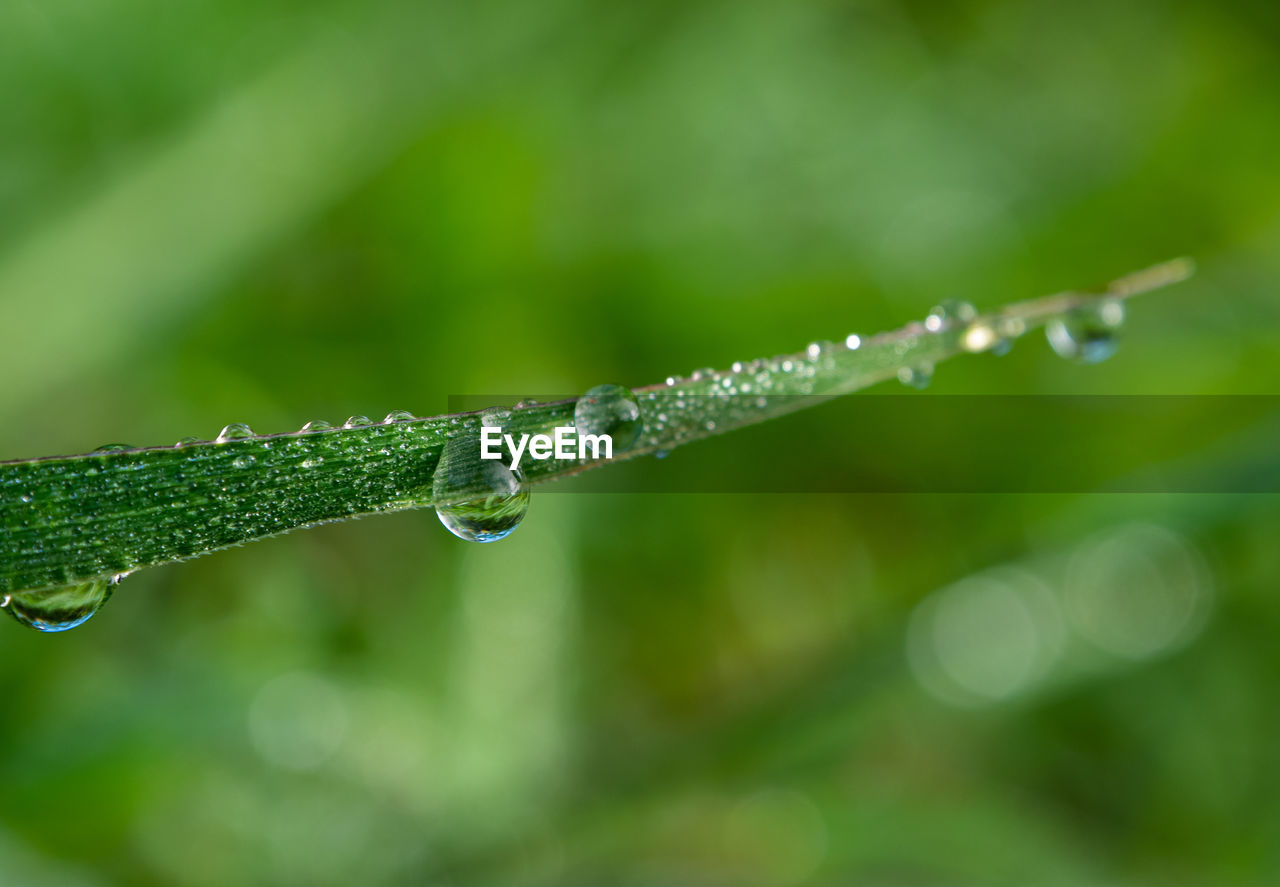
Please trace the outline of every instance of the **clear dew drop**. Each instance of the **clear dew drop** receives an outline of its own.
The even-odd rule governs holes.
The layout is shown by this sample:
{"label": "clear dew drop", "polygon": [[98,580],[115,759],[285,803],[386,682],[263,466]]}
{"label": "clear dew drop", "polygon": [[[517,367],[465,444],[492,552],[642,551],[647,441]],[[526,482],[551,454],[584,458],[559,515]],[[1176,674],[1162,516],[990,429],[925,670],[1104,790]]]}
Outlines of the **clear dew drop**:
{"label": "clear dew drop", "polygon": [[1081,363],[1098,363],[1112,356],[1117,351],[1119,334],[1125,318],[1124,304],[1118,299],[1106,299],[1075,309],[1050,321],[1045,328],[1047,340],[1055,352],[1061,357]]}
{"label": "clear dew drop", "polygon": [[578,399],[574,412],[574,426],[580,434],[607,434],[611,437],[615,454],[631,448],[639,438],[643,424],[637,399],[630,389],[614,384],[602,384],[589,390]]}
{"label": "clear dew drop", "polygon": [[530,398],[525,398],[517,402],[514,409],[525,409],[536,405],[539,403],[536,399]]}
{"label": "clear dew drop", "polygon": [[924,322],[925,329],[931,332],[937,332],[950,322],[965,324],[972,322],[977,316],[977,311],[971,303],[965,301],[952,299],[944,301],[932,309]]}
{"label": "clear dew drop", "polygon": [[693,381],[700,381],[704,379],[715,378],[716,376],[716,372],[713,368],[706,367],[695,369],[690,375],[690,379]]}
{"label": "clear dew drop", "polygon": [[248,439],[255,436],[254,432],[248,425],[241,423],[232,423],[224,427],[217,436],[216,442],[221,443],[238,440]]}
{"label": "clear dew drop", "polygon": [[433,478],[432,500],[448,503],[437,506],[437,514],[442,524],[459,539],[484,543],[496,541],[507,536],[519,525],[528,509],[530,494],[519,471],[504,465],[501,460],[480,460],[480,439],[476,435],[451,438],[445,445]]}
{"label": "clear dew drop", "polygon": [[510,410],[500,407],[492,407],[482,411],[480,415],[481,426],[501,429],[506,427],[506,423],[510,420],[511,414]]}
{"label": "clear dew drop", "polygon": [[134,449],[132,445],[120,443],[110,443],[98,447],[93,451],[96,453],[103,453],[116,452]]}
{"label": "clear dew drop", "polygon": [[35,630],[49,633],[65,631],[81,625],[94,615],[110,596],[118,580],[113,578],[96,580],[66,587],[30,592],[17,592],[4,597],[3,608],[18,622]]}
{"label": "clear dew drop", "polygon": [[349,428],[372,425],[375,424],[369,417],[361,415],[356,415],[348,418],[344,424],[343,428]]}
{"label": "clear dew drop", "polygon": [[913,367],[903,367],[898,370],[898,378],[901,383],[909,387],[922,390],[928,387],[933,377],[934,367],[930,364],[924,363]]}
{"label": "clear dew drop", "polygon": [[862,338],[857,334],[849,334],[845,340],[845,347],[849,350],[856,350],[860,348],[862,344]]}
{"label": "clear dew drop", "polygon": [[395,410],[388,413],[383,420],[383,424],[389,424],[397,422],[413,420],[417,418],[411,412],[403,410]]}
{"label": "clear dew drop", "polygon": [[300,429],[300,433],[305,433],[332,430],[333,425],[326,420],[314,420],[308,422]]}
{"label": "clear dew drop", "polygon": [[204,443],[205,441],[199,437],[189,436],[181,439],[174,444],[175,449],[198,443]]}
{"label": "clear dew drop", "polygon": [[806,349],[806,355],[811,360],[816,361],[825,355],[830,354],[834,349],[833,343],[823,340],[810,343]]}
{"label": "clear dew drop", "polygon": [[232,460],[232,466],[238,469],[244,469],[253,465],[256,460],[254,456],[249,454],[245,454],[238,456]]}

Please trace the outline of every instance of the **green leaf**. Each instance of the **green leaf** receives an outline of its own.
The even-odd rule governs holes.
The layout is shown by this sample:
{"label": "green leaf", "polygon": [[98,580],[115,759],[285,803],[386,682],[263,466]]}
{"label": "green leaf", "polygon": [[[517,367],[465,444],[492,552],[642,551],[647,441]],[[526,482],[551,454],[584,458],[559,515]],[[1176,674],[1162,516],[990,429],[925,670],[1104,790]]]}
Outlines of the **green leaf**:
{"label": "green leaf", "polygon": [[[0,463],[0,594],[65,587],[185,559],[303,527],[365,515],[472,501],[476,493],[464,490],[444,501],[433,493],[433,476],[447,440],[480,434],[479,412],[417,419],[394,414],[375,424],[259,436],[233,425],[217,440]],[[1192,263],[1181,258],[1116,280],[1097,291],[1063,293],[1009,306],[989,314],[941,313],[893,332],[832,344],[816,343],[803,351],[635,389],[644,430],[632,448],[614,454],[614,461],[654,453],[765,420],[896,377],[910,383],[927,377],[936,363],[956,355],[990,350],[1044,325],[1188,277]],[[574,424],[575,399],[516,408],[502,424],[506,433],[551,434],[556,427]],[[534,485],[605,464],[604,460],[523,461],[524,483]]]}

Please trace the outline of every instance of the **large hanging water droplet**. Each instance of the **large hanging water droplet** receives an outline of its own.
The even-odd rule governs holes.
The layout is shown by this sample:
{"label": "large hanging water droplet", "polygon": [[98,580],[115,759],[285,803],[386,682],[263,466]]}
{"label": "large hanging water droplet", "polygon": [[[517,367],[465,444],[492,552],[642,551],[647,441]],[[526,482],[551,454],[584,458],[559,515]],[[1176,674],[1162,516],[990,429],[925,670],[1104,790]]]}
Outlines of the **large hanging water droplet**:
{"label": "large hanging water droplet", "polygon": [[633,446],[639,437],[642,429],[638,401],[630,389],[614,384],[604,384],[592,388],[580,397],[575,405],[574,424],[579,434],[609,435],[612,441],[615,454]]}
{"label": "large hanging water droplet", "polygon": [[248,439],[255,436],[254,432],[248,425],[241,423],[233,423],[224,427],[215,440],[219,443],[223,443],[236,440]]}
{"label": "large hanging water droplet", "polygon": [[504,538],[518,526],[527,511],[530,495],[520,472],[505,465],[502,460],[481,460],[479,437],[462,436],[450,439],[445,445],[433,478],[432,493],[434,501],[446,503],[437,506],[437,514],[443,525],[456,536],[467,541],[490,542]]}
{"label": "large hanging water droplet", "polygon": [[76,585],[40,591],[14,593],[0,600],[4,602],[4,608],[20,623],[41,632],[62,632],[81,625],[96,613],[110,596],[116,583],[107,579],[100,579]]}
{"label": "large hanging water droplet", "polygon": [[1050,321],[1046,326],[1046,337],[1053,350],[1062,357],[1082,363],[1097,363],[1111,357],[1118,349],[1118,336],[1124,321],[1125,313],[1123,302],[1117,299],[1106,299],[1078,308]]}

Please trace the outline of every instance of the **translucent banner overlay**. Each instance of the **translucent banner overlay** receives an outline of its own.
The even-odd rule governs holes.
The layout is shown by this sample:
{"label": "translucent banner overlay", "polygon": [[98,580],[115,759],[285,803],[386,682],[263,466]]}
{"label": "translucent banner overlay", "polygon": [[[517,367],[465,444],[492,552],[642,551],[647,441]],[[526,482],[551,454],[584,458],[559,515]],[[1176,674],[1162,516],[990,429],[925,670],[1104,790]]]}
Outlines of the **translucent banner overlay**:
{"label": "translucent banner overlay", "polygon": [[[836,398],[790,397],[796,413],[674,447],[665,459],[652,453],[629,459],[621,452],[614,464],[547,486],[569,492],[1021,493],[1280,493],[1280,396],[987,396],[911,394],[863,394]],[[468,395],[449,398],[449,412],[470,411],[532,399],[545,403],[573,396]],[[645,419],[672,413],[677,405],[663,396],[642,402]]]}

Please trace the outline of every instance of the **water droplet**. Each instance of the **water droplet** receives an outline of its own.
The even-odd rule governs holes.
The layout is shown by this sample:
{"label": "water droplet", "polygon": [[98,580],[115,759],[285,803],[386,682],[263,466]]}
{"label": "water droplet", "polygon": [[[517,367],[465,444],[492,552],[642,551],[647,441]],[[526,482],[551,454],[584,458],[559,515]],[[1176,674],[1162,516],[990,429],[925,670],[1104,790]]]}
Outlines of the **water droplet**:
{"label": "water droplet", "polygon": [[499,428],[505,428],[508,421],[511,415],[511,411],[500,407],[491,407],[481,412],[480,419],[482,427]]}
{"label": "water droplet", "polygon": [[630,389],[614,384],[604,384],[592,388],[580,397],[575,405],[574,424],[579,433],[596,435],[607,434],[611,437],[615,453],[628,449],[639,439],[643,424],[637,399]]}
{"label": "water droplet", "polygon": [[33,496],[29,493],[24,493],[19,497],[21,502],[26,503],[31,503],[33,500]]}
{"label": "water droplet", "polygon": [[665,380],[665,385],[668,387],[672,387],[676,386],[677,382],[676,377],[672,376],[668,376]]}
{"label": "water droplet", "polygon": [[523,409],[537,405],[538,401],[532,398],[525,398],[517,402],[514,409]]}
{"label": "water droplet", "polygon": [[116,452],[134,449],[132,445],[120,443],[110,443],[98,447],[93,451],[96,453]]}
{"label": "water droplet", "polygon": [[743,362],[739,361],[735,361],[731,366],[731,371],[736,374],[743,372],[744,368]]}
{"label": "water droplet", "polygon": [[696,369],[691,373],[690,377],[692,381],[698,381],[709,378],[716,378],[716,371],[712,368],[707,367]]}
{"label": "water droplet", "polygon": [[223,443],[230,441],[247,439],[255,436],[254,432],[248,425],[241,423],[233,423],[224,427],[216,438],[216,442]]}
{"label": "water droplet", "polygon": [[244,469],[250,467],[256,461],[254,456],[249,454],[238,456],[232,461],[232,466],[238,469]]}
{"label": "water droplet", "polygon": [[411,412],[403,410],[396,410],[388,413],[384,418],[383,423],[388,424],[417,419]]}
{"label": "water droplet", "polygon": [[810,360],[817,360],[825,354],[830,353],[833,347],[829,341],[816,341],[808,345],[806,349],[806,353]]}
{"label": "water droplet", "polygon": [[903,384],[918,389],[926,389],[933,378],[933,368],[931,364],[924,363],[914,367],[903,367],[898,370],[898,379]]}
{"label": "water droplet", "polygon": [[305,433],[332,430],[333,425],[326,420],[314,420],[308,422],[300,429],[300,433]]}
{"label": "water droplet", "polygon": [[481,460],[480,455],[480,441],[477,436],[453,437],[446,443],[433,477],[432,494],[434,500],[447,504],[437,505],[437,514],[443,525],[456,536],[467,541],[490,542],[504,538],[518,526],[527,511],[530,495],[520,472],[505,465],[499,460]]}
{"label": "water droplet", "polygon": [[961,345],[967,352],[976,353],[995,349],[1003,342],[990,324],[983,322],[977,322],[970,325],[965,331],[961,338]]}
{"label": "water droplet", "polygon": [[845,344],[846,348],[850,350],[856,350],[861,347],[862,341],[861,337],[856,334],[850,334],[846,337]]}
{"label": "water droplet", "polygon": [[712,420],[707,420],[704,426],[708,432],[716,430],[716,423]]}
{"label": "water droplet", "polygon": [[933,332],[937,332],[950,322],[962,323],[971,323],[977,316],[977,311],[971,303],[960,300],[945,300],[933,308],[924,323],[926,330]]}
{"label": "water droplet", "polygon": [[654,452],[655,459],[665,459],[670,453],[668,450],[660,449]]}
{"label": "water droplet", "polygon": [[175,449],[198,443],[204,443],[203,439],[193,436],[189,436],[181,439],[174,444]]}
{"label": "water droplet", "polygon": [[32,592],[18,592],[7,596],[4,608],[21,624],[42,632],[61,632],[81,625],[96,613],[110,596],[116,583],[105,579],[99,579],[77,585]]}
{"label": "water droplet", "polygon": [[350,428],[362,426],[366,426],[375,424],[369,417],[361,415],[356,415],[348,418],[344,424],[344,428]]}
{"label": "water droplet", "polygon": [[303,459],[300,463],[301,467],[310,469],[320,466],[324,461],[322,457],[316,456],[311,456]]}
{"label": "water droplet", "polygon": [[1046,337],[1054,351],[1062,357],[1082,363],[1098,363],[1110,357],[1117,351],[1119,331],[1123,324],[1125,313],[1123,303],[1117,299],[1106,299],[1078,308],[1050,321],[1046,326]]}

